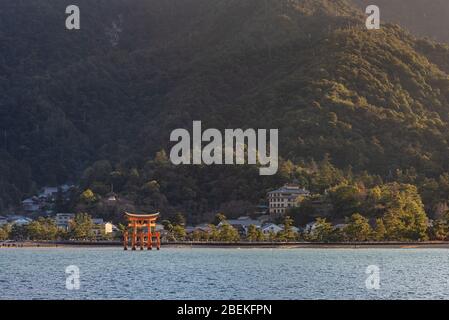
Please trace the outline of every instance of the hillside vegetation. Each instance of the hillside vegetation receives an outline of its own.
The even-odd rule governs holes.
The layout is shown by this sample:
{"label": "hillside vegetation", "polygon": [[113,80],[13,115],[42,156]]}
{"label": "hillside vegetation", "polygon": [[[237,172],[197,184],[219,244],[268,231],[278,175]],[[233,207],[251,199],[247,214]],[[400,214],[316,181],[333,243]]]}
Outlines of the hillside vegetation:
{"label": "hillside vegetation", "polygon": [[[267,190],[287,181],[297,180],[318,193],[345,181],[356,181],[371,184],[401,180],[418,186],[427,208],[448,199],[440,180],[448,170],[449,76],[449,47],[416,38],[398,26],[388,25],[377,31],[367,31],[362,13],[343,0],[226,0],[185,0],[181,1],[139,0],[78,1],[82,14],[81,31],[64,30],[64,11],[69,2],[61,0],[56,5],[26,1],[15,1],[2,5],[0,68],[0,129],[0,208],[4,210],[43,185],[54,185],[71,180],[80,183],[80,192],[90,188],[98,200],[112,190],[127,200],[123,205],[136,206],[142,210],[161,209],[168,213],[180,210],[198,221],[220,208],[239,207],[258,203]],[[170,131],[180,127],[190,129],[193,120],[201,120],[204,127],[222,128],[280,128],[280,154],[283,160],[279,175],[272,177],[260,177],[254,167],[172,167],[167,158]],[[88,210],[92,199],[84,199]]]}

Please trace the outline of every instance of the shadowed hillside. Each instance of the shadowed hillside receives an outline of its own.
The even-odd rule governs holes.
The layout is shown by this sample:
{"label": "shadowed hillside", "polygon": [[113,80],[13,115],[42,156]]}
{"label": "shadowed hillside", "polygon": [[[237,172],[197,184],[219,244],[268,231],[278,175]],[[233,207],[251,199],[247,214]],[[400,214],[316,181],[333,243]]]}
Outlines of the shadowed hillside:
{"label": "shadowed hillside", "polygon": [[0,54],[0,126],[2,134],[0,145],[0,189],[3,208],[18,201],[38,186],[79,180],[82,188],[90,188],[103,197],[111,188],[145,208],[181,209],[196,216],[217,209],[224,203],[247,200],[256,204],[266,190],[283,182],[300,178],[299,171],[282,169],[276,177],[259,177],[255,168],[211,168],[193,167],[173,168],[168,162],[161,149],[170,150],[169,135],[174,128],[191,128],[192,120],[201,120],[204,127],[225,128],[280,128],[280,154],[284,160],[295,165],[320,161],[328,155],[334,167],[359,173],[366,172],[387,179],[398,169],[413,169],[421,178],[436,177],[447,171],[449,105],[448,48],[431,42],[418,40],[397,26],[386,25],[379,31],[366,31],[363,15],[345,1],[279,0],[250,0],[118,1],[79,1],[82,18],[81,31],[69,32],[64,29],[64,7],[70,3],[61,0],[55,5],[26,1],[10,2],[2,8],[0,40],[7,44]]}

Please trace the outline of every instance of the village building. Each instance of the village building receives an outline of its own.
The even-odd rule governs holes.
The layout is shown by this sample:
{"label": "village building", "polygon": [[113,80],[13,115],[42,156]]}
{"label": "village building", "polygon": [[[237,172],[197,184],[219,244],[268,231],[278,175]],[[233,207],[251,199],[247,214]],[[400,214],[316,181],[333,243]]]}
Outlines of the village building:
{"label": "village building", "polygon": [[118,201],[118,197],[117,194],[113,193],[115,192],[111,192],[107,194],[106,197],[107,201],[109,202],[113,202]]}
{"label": "village building", "polygon": [[60,190],[64,193],[68,192],[71,189],[75,187],[75,185],[64,184],[60,186],[59,185]]}
{"label": "village building", "polygon": [[40,193],[38,195],[39,198],[42,198],[47,199],[56,196],[56,195],[58,192],[58,187],[44,187]]}
{"label": "village building", "polygon": [[305,189],[295,185],[291,185],[287,184],[280,188],[272,191],[268,192],[267,198],[269,205],[269,214],[272,216],[280,216],[284,215],[286,211],[290,208],[297,207],[304,198],[310,196],[310,192]]}
{"label": "village building", "polygon": [[69,230],[70,222],[71,221],[75,218],[75,214],[73,213],[57,213],[55,217],[55,220],[57,227],[63,229],[67,231]]}
{"label": "village building", "polygon": [[316,229],[317,223],[316,221],[313,221],[308,223],[304,226],[303,231],[303,232],[310,233],[314,231]]}
{"label": "village building", "polygon": [[28,198],[22,201],[22,207],[24,211],[29,212],[36,212],[40,210],[40,203],[37,197],[30,197],[32,198]]}
{"label": "village building", "polygon": [[211,231],[211,228],[209,224],[205,223],[202,224],[194,226],[186,226],[185,229],[186,233],[189,234],[190,234],[196,231],[197,232],[202,232],[207,233]]}
{"label": "village building", "polygon": [[257,217],[257,220],[262,224],[264,224],[269,222],[273,219],[272,218],[270,215],[266,214],[267,215],[262,215]]}
{"label": "village building", "polygon": [[[93,228],[94,233],[97,237],[103,235],[111,234],[119,230],[118,228],[110,222],[106,222],[101,218],[92,218]],[[55,222],[58,228],[65,229],[63,230],[69,231],[70,227],[70,223],[74,220],[76,215],[73,213],[57,213],[55,217]]]}
{"label": "village building", "polygon": [[91,219],[93,224],[95,225],[99,225],[104,224],[104,220],[101,218],[93,218]]}
{"label": "village building", "polygon": [[267,215],[268,211],[268,206],[264,204],[260,204],[255,207],[255,215],[260,216]]}
{"label": "village building", "polygon": [[259,220],[255,220],[245,216],[242,217],[237,218],[239,219],[232,219],[220,222],[217,226],[218,228],[222,227],[224,223],[228,223],[238,231],[240,235],[247,235],[248,230],[250,225],[254,225],[256,228],[260,228],[262,224]]}
{"label": "village building", "polygon": [[92,219],[94,226],[93,231],[96,237],[100,237],[104,235],[107,235],[112,234],[118,230],[116,226],[109,222],[103,222],[103,219]]}
{"label": "village building", "polygon": [[12,224],[13,225],[25,225],[30,223],[31,221],[32,223],[32,219],[30,219],[30,218],[18,215],[11,215],[13,216],[8,216],[7,219],[8,223]]}
{"label": "village building", "polygon": [[195,227],[193,226],[185,226],[184,231],[185,229],[186,234],[189,234],[194,232],[195,231]]}
{"label": "village building", "polygon": [[8,221],[6,217],[2,216],[0,216],[0,227],[4,225],[8,224]]}
{"label": "village building", "polygon": [[267,224],[266,224],[261,227],[261,232],[262,230],[263,234],[267,235],[271,233],[276,234],[281,231],[283,230],[283,228],[273,223],[269,223]]}
{"label": "village building", "polygon": [[209,224],[205,223],[199,225],[198,224],[195,228],[196,231],[209,232],[211,231],[211,228]]}
{"label": "village building", "polygon": [[[269,223],[267,224],[266,224],[261,227],[261,231],[266,235],[271,234],[269,233],[277,234],[282,231],[284,231],[284,225],[278,225],[273,223]],[[300,231],[300,229],[294,226],[291,226],[290,228],[292,232],[297,233],[301,232]]]}
{"label": "village building", "polygon": [[66,201],[71,200],[67,192],[74,186],[66,184],[58,187],[43,187],[39,193],[22,201],[22,207],[23,211],[30,213],[34,213],[39,212],[45,214],[49,214],[53,213],[54,202],[59,192],[61,192],[61,194]]}

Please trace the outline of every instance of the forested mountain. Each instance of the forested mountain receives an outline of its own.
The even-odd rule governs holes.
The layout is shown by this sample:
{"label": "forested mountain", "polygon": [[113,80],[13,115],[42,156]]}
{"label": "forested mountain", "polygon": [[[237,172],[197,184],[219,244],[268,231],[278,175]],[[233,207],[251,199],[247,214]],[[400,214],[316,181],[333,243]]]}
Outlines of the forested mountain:
{"label": "forested mountain", "polygon": [[[202,215],[227,205],[257,203],[267,190],[294,178],[320,191],[334,181],[329,177],[339,169],[382,179],[396,179],[398,170],[413,172],[413,181],[422,185],[448,171],[449,141],[449,48],[424,40],[419,40],[397,26],[387,25],[376,31],[366,31],[363,14],[345,0],[103,0],[77,0],[81,13],[81,30],[69,31],[64,28],[66,1],[33,1],[19,0],[2,3],[0,22],[0,129],[0,209],[14,204],[37,187],[71,181],[80,182],[82,190],[91,189],[98,198],[112,190],[142,208],[164,208],[168,211],[178,209],[200,219]],[[162,150],[170,151],[169,134],[175,128],[191,128],[192,120],[202,120],[203,127],[226,128],[279,128],[280,155],[286,161],[276,177],[260,177],[254,167],[172,167]],[[331,169],[324,172],[330,183],[310,182],[318,167]]]}

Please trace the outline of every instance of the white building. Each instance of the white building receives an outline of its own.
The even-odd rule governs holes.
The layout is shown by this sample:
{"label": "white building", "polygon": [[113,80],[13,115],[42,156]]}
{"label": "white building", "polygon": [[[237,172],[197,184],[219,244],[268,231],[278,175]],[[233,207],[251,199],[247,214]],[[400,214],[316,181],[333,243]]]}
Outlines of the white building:
{"label": "white building", "polygon": [[59,187],[60,188],[63,193],[64,191],[64,193],[69,191],[71,188],[75,187],[74,185],[64,184]]}
{"label": "white building", "polygon": [[28,198],[22,201],[22,207],[25,211],[30,212],[34,212],[39,211],[40,207],[40,205],[38,199],[34,197],[30,198]]}
{"label": "white building", "polygon": [[92,218],[92,223],[96,225],[99,225],[104,224],[104,220],[101,218]]}
{"label": "white building", "polygon": [[55,219],[56,225],[60,228],[67,230],[68,230],[70,225],[70,221],[71,221],[75,218],[75,214],[73,213],[57,213]]}
{"label": "white building", "polygon": [[[264,234],[266,235],[272,233],[276,234],[284,230],[284,225],[277,225],[273,223],[268,223],[270,224],[263,225],[261,229]],[[294,226],[289,227],[291,228],[292,232],[297,233],[299,233],[300,229]]]}
{"label": "white building", "polygon": [[[93,231],[97,237],[103,235],[111,234],[115,231],[118,229],[111,223],[109,222],[103,222],[103,219],[96,219],[92,219],[94,226]],[[101,220],[101,223],[95,223],[100,221]]]}
{"label": "white building", "polygon": [[10,223],[14,225],[24,225],[28,224],[33,221],[33,220],[27,217],[22,216],[18,216],[14,215],[15,216],[9,216],[7,219],[9,222]]}
{"label": "white building", "polygon": [[283,228],[273,223],[268,223],[270,224],[263,225],[261,229],[262,232],[266,235],[272,233],[276,234],[281,231],[283,230]]}
{"label": "white building", "polygon": [[41,198],[49,198],[55,196],[58,192],[58,187],[44,187],[41,192],[40,192],[38,196]]}
{"label": "white building", "polygon": [[315,230],[317,225],[316,221],[312,221],[314,222],[310,222],[306,224],[303,231],[306,232],[310,233],[314,231]]}
{"label": "white building", "polygon": [[274,215],[279,216],[285,214],[286,210],[290,208],[298,206],[302,199],[309,196],[310,192],[307,190],[298,186],[292,185],[286,185],[276,190],[270,191],[267,196],[269,205],[269,211],[270,215]]}
{"label": "white building", "polygon": [[2,216],[0,216],[0,227],[4,225],[8,224],[8,221],[6,217]]}

